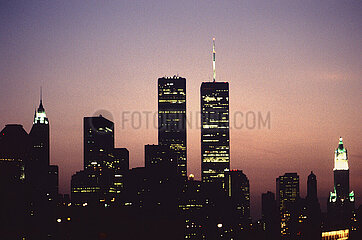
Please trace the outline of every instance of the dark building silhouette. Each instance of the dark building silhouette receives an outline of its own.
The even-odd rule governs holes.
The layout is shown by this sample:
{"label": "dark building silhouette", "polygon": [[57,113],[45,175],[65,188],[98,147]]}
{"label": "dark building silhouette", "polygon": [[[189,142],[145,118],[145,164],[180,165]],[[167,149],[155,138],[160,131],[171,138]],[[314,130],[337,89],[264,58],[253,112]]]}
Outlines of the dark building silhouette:
{"label": "dark building silhouette", "polygon": [[145,209],[153,212],[157,215],[159,211],[162,212],[168,212],[170,215],[175,213],[177,209],[177,194],[179,191],[180,185],[178,181],[178,176],[174,174],[169,174],[166,172],[160,173],[152,168],[138,167],[130,170],[126,175],[125,180],[124,205],[137,209]]}
{"label": "dark building silhouette", "polygon": [[110,156],[111,158],[109,167],[114,170],[115,173],[124,173],[124,172],[129,170],[129,153],[128,149],[124,148],[114,148],[111,152]]}
{"label": "dark building silhouette", "polygon": [[84,169],[88,169],[101,168],[106,167],[110,160],[109,155],[114,148],[114,123],[101,115],[94,117],[84,117],[83,127],[84,133],[84,142],[83,140],[84,148]]}
{"label": "dark building silhouette", "polygon": [[186,132],[187,128],[186,123],[186,79],[178,76],[171,77],[158,78],[158,144],[162,146],[167,146],[178,155],[177,163],[178,167],[178,173],[185,178],[187,177],[187,143]]}
{"label": "dark building silhouette", "polygon": [[298,208],[297,204],[300,198],[299,183],[299,176],[295,173],[287,173],[277,178],[276,181],[277,203],[279,207],[280,223],[280,231],[282,239],[295,239],[297,235],[296,229],[297,221],[298,215],[297,217]]}
{"label": "dark building silhouette", "polygon": [[306,198],[311,201],[318,201],[317,190],[317,181],[316,176],[312,171],[308,177],[307,184],[307,196]]}
{"label": "dark building silhouette", "polygon": [[78,206],[103,206],[107,207],[120,201],[121,194],[124,188],[125,175],[129,168],[129,151],[125,148],[114,148],[114,123],[100,115],[95,117],[84,117],[84,170],[78,172],[72,176],[71,185],[71,198],[73,203]]}
{"label": "dark building silhouette", "polygon": [[192,239],[197,240],[202,239],[206,239],[206,232],[207,234],[205,223],[207,222],[206,219],[207,214],[205,208],[207,200],[207,194],[206,194],[201,181],[194,180],[194,177],[191,173],[189,179],[185,183],[183,187],[178,205],[179,211],[183,219],[184,225],[184,239]]}
{"label": "dark building silhouette", "polygon": [[201,155],[202,161],[201,165],[202,173],[202,182],[214,182],[221,183],[224,179],[224,173],[225,169],[230,169],[230,154],[229,131],[229,84],[226,82],[203,82],[201,86]]}
{"label": "dark building silhouette", "polygon": [[306,198],[300,201],[300,207],[299,220],[298,220],[300,236],[303,239],[320,239],[321,235],[321,212],[320,205],[318,200],[317,191],[317,179],[315,174],[312,171],[308,177],[307,184],[307,194]]}
{"label": "dark building silhouette", "polygon": [[58,196],[58,166],[54,165],[50,165],[50,130],[49,121],[46,115],[45,110],[43,106],[42,98],[41,97],[39,106],[37,110],[35,111],[33,124],[31,130],[29,134],[31,141],[31,160],[27,166],[28,180],[32,187],[33,192],[34,196],[35,205],[37,204],[41,205],[39,207],[45,203],[42,201],[55,201]]}
{"label": "dark building silhouette", "polygon": [[268,192],[262,194],[262,217],[263,231],[267,234],[264,234],[264,239],[280,239],[280,234],[279,213],[276,200],[275,198],[275,194],[272,192],[268,191]]}
{"label": "dark building silhouette", "polygon": [[172,174],[177,175],[177,171],[178,167],[177,164],[178,154],[176,153],[167,146],[157,145],[145,145],[145,167],[149,169],[153,169],[158,174],[164,175],[168,175]]}
{"label": "dark building silhouette", "polygon": [[328,223],[331,228],[346,227],[350,225],[352,213],[354,209],[354,201],[355,199],[353,190],[350,193],[349,178],[349,171],[347,150],[344,146],[342,137],[340,137],[338,147],[335,151],[334,164],[333,174],[334,172],[334,191],[330,193],[329,199],[327,204],[328,214]]}
{"label": "dark building silhouette", "polygon": [[234,222],[232,222],[240,227],[246,228],[250,226],[251,221],[250,210],[250,188],[249,181],[246,175],[240,170],[226,170],[225,173],[225,183],[224,188],[227,194],[228,198],[230,202],[231,212],[232,218]]}
{"label": "dark building silhouette", "polygon": [[0,133],[0,187],[1,191],[0,204],[0,226],[1,238],[8,239],[20,239],[25,235],[28,217],[30,213],[28,208],[30,203],[28,196],[29,190],[28,192],[26,181],[26,167],[30,159],[30,140],[28,135],[21,125],[17,124],[7,124],[4,129]]}
{"label": "dark building silhouette", "polygon": [[109,203],[113,201],[111,200],[116,197],[116,189],[113,185],[113,179],[114,175],[110,173],[97,170],[93,171],[89,170],[83,170],[85,171],[80,171],[73,175],[71,181],[71,195],[72,203],[76,205],[83,206],[106,206],[111,204]]}

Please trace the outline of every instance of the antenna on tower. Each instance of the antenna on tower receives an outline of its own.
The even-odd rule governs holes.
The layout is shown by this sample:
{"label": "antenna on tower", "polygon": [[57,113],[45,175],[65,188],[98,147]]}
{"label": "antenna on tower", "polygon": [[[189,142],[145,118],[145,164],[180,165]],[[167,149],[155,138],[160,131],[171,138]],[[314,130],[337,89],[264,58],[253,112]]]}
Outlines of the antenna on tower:
{"label": "antenna on tower", "polygon": [[216,80],[216,76],[215,63],[216,65],[215,61],[215,57],[216,53],[215,48],[215,38],[213,38],[213,82],[217,81]]}
{"label": "antenna on tower", "polygon": [[42,104],[42,85],[40,88],[40,101]]}

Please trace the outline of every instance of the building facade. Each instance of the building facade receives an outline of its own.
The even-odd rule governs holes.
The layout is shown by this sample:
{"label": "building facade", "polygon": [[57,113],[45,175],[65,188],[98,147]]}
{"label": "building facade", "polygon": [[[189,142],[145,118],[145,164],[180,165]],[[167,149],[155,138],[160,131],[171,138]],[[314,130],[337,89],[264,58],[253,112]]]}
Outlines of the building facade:
{"label": "building facade", "polygon": [[203,82],[201,86],[201,157],[202,161],[201,165],[202,171],[202,181],[208,183],[217,182],[222,183],[225,176],[224,171],[230,169],[230,155],[229,110],[229,84],[226,82]]}
{"label": "building facade", "polygon": [[113,151],[114,147],[114,123],[101,115],[94,117],[84,117],[83,127],[84,133],[84,142],[83,140],[84,148],[84,169],[104,168],[110,160],[109,154]]}
{"label": "building facade", "polygon": [[299,183],[299,176],[295,173],[287,173],[277,178],[276,181],[277,203],[279,207],[280,223],[280,233],[282,238],[287,239],[292,239],[296,237],[296,222],[298,217],[296,214],[298,210],[297,202],[300,198]]}
{"label": "building facade", "polygon": [[333,171],[334,177],[334,188],[333,192],[330,192],[329,199],[327,204],[329,225],[337,227],[348,227],[350,222],[352,212],[354,209],[354,202],[355,200],[353,191],[350,192],[349,179],[349,170],[347,150],[344,146],[342,136],[339,139],[339,144],[336,150],[334,156],[334,167]]}
{"label": "building facade", "polygon": [[178,173],[185,178],[187,177],[187,141],[186,134],[187,130],[186,119],[186,79],[178,76],[174,76],[172,77],[164,77],[158,79],[158,144],[162,146],[166,146],[171,149],[174,153],[178,155],[177,160]]}

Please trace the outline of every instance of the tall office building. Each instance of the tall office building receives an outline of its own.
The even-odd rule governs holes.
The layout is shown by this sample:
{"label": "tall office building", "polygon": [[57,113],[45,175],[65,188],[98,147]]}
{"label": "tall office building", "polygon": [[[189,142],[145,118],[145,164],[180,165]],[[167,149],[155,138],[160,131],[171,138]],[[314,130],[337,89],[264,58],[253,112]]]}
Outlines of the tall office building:
{"label": "tall office building", "polygon": [[347,150],[344,146],[342,137],[340,137],[338,147],[335,151],[334,164],[333,174],[334,172],[334,191],[330,193],[328,204],[328,213],[331,224],[345,227],[349,221],[350,216],[354,208],[354,200],[355,200],[353,191],[350,192],[349,179],[349,170]]}
{"label": "tall office building", "polygon": [[111,153],[114,148],[114,123],[101,115],[94,117],[84,117],[84,169],[104,168],[110,160],[109,154]]}
{"label": "tall office building", "polygon": [[114,170],[116,174],[123,173],[128,170],[129,170],[129,152],[127,148],[114,148],[112,151],[111,155],[110,153],[111,159],[111,161],[108,167]]}
{"label": "tall office building", "polygon": [[308,177],[307,184],[307,194],[306,198],[302,207],[300,216],[304,214],[304,219],[299,218],[300,227],[301,231],[301,235],[303,235],[305,239],[319,239],[321,235],[321,212],[320,205],[318,200],[317,191],[317,179],[315,174],[312,171]]}
{"label": "tall office building", "polygon": [[158,79],[158,141],[159,145],[168,147],[178,155],[177,159],[178,173],[185,178],[187,177],[187,158],[186,117],[186,79],[178,76],[174,76],[172,77],[164,77]]}
{"label": "tall office building", "polygon": [[307,184],[307,199],[314,200],[312,201],[318,200],[317,191],[317,181],[316,176],[312,171],[308,177]]}
{"label": "tall office building", "polygon": [[71,194],[72,200],[76,205],[87,204],[91,204],[108,206],[116,202],[124,187],[125,175],[129,167],[129,151],[125,148],[114,148],[114,123],[100,115],[95,117],[84,117],[84,171],[80,171],[72,176],[71,185]]}
{"label": "tall office building", "polygon": [[[43,106],[42,95],[41,93],[40,100],[39,108],[35,111],[33,123],[31,130],[29,134],[31,142],[31,160],[27,166],[27,170],[29,182],[31,185],[35,195],[35,199],[45,199],[48,201],[52,201],[56,199],[58,195],[58,166],[54,165],[50,165],[50,130],[49,121],[46,115],[45,110]],[[37,203],[41,206],[43,203]]]}
{"label": "tall office building", "polygon": [[296,231],[296,220],[297,202],[300,198],[299,185],[299,176],[295,173],[287,173],[277,178],[276,181],[277,203],[279,207],[280,219],[280,231],[282,238],[292,238],[296,234],[295,229]]}
{"label": "tall office building", "polygon": [[50,165],[49,154],[49,122],[47,117],[43,106],[42,99],[40,99],[40,103],[38,109],[35,111],[33,125],[29,134],[32,140],[32,150],[33,160],[32,165],[37,165],[37,167],[46,169]]}
{"label": "tall office building", "polygon": [[247,228],[251,222],[250,211],[250,188],[249,181],[246,175],[240,170],[226,170],[225,173],[225,190],[231,202],[232,212],[234,216],[233,219],[236,219],[238,226],[242,225]]}
{"label": "tall office building", "polygon": [[[229,84],[226,82],[216,82],[215,77],[215,67],[214,70],[214,82],[203,82],[201,85],[201,155],[202,161],[201,165],[202,171],[202,182],[222,182],[224,178],[224,172],[226,169],[230,169],[230,153],[229,130]],[[213,47],[213,66],[215,66],[215,47]]]}
{"label": "tall office building", "polygon": [[335,150],[334,165],[334,170],[333,168],[334,176],[334,191],[330,193],[330,202],[335,203],[342,205],[346,202],[354,202],[354,191],[350,192],[349,185],[349,170],[348,161],[347,150],[344,146],[342,137],[340,137],[339,142],[339,147]]}
{"label": "tall office building", "polygon": [[[7,189],[8,186],[20,184],[24,183],[26,175],[25,168],[29,161],[30,156],[29,153],[30,140],[28,134],[24,129],[22,125],[16,124],[7,124],[4,129],[0,133],[0,183],[3,187],[2,190]],[[16,192],[15,188],[13,192]],[[2,192],[8,192],[7,190]]]}
{"label": "tall office building", "polygon": [[268,237],[264,239],[280,239],[278,219],[279,221],[277,205],[275,197],[275,193],[269,191],[265,193],[262,193],[262,219],[263,229]]}
{"label": "tall office building", "polygon": [[28,133],[23,129],[22,125],[14,124],[7,124],[4,129],[0,133],[0,196],[0,216],[1,239],[20,239],[26,231],[29,224],[28,217],[29,210],[28,193],[25,182],[27,176],[25,171],[29,158],[29,149],[30,143]]}

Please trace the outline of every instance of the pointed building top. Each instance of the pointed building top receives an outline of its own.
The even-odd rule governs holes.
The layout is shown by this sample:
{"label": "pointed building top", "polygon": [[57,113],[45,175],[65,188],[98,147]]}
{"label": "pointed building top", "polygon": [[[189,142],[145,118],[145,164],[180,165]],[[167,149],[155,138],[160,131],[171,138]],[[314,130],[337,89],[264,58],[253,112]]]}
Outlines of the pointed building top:
{"label": "pointed building top", "polygon": [[40,104],[39,105],[38,112],[45,112],[42,102],[42,87],[40,87]]}
{"label": "pointed building top", "polygon": [[33,124],[41,123],[44,124],[48,124],[48,118],[46,116],[45,110],[42,103],[42,86],[40,89],[40,103],[38,108],[35,112],[34,120]]}
{"label": "pointed building top", "polygon": [[215,67],[216,63],[215,54],[216,56],[215,45],[215,38],[213,38],[213,82],[217,81],[216,80],[216,72]]}
{"label": "pointed building top", "polygon": [[339,139],[339,147],[338,148],[342,150],[343,150],[344,146],[343,148],[343,139],[341,136]]}

